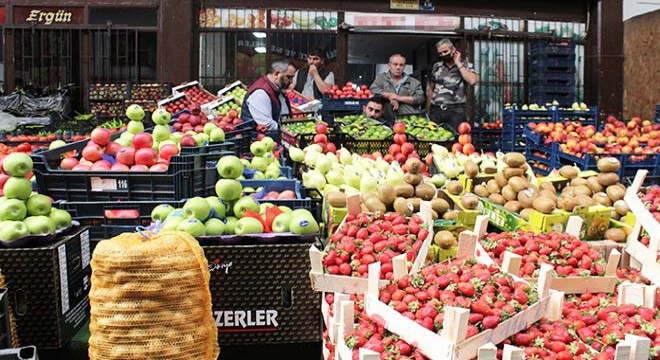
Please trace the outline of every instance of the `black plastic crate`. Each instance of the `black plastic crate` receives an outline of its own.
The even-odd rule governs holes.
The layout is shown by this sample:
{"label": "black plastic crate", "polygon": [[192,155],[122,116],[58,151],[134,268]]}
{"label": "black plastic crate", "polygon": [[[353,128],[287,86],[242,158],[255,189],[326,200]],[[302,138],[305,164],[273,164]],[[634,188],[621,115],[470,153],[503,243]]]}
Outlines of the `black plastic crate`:
{"label": "black plastic crate", "polygon": [[0,350],[0,360],[37,360],[39,359],[36,346],[26,346],[26,347],[11,349],[6,349]]}
{"label": "black plastic crate", "polygon": [[501,142],[503,133],[502,134],[503,129],[488,129],[481,127],[476,127],[472,129],[473,138],[472,136],[473,143],[477,151],[489,151],[494,152],[500,149]]}
{"label": "black plastic crate", "polygon": [[535,77],[530,77],[529,84],[530,88],[539,87],[562,87],[571,89],[575,87],[576,81],[575,76],[564,76],[564,74],[560,74],[557,76],[550,75]]}
{"label": "black plastic crate", "polygon": [[347,149],[353,153],[360,154],[372,154],[375,152],[380,152],[385,155],[389,150],[389,146],[393,143],[392,136],[385,139],[356,139],[351,136],[344,133],[342,145]]}
{"label": "black plastic crate", "polygon": [[553,43],[546,41],[536,41],[529,44],[529,51],[531,55],[542,54],[568,55],[575,54],[576,44],[574,43]]}
{"label": "black plastic crate", "polygon": [[226,154],[218,153],[172,156],[167,172],[71,171],[59,169],[60,156],[66,152],[74,150],[81,152],[87,141],[83,140],[52,150],[32,155],[34,166],[33,171],[37,180],[38,192],[50,196],[56,200],[83,201],[152,200],[167,200],[180,199],[197,196],[205,196],[215,185],[213,174],[215,170],[208,165]]}
{"label": "black plastic crate", "polygon": [[235,152],[237,155],[250,154],[250,144],[255,140],[257,133],[255,128],[249,127],[243,127],[245,128],[238,129],[231,131],[225,133],[225,139],[235,144]]}
{"label": "black plastic crate", "polygon": [[230,141],[226,141],[221,143],[213,143],[205,145],[192,147],[181,147],[180,152],[183,155],[205,154],[214,153],[236,154],[236,145]]}
{"label": "black plastic crate", "polygon": [[0,289],[0,345],[2,349],[9,348],[12,346],[11,328],[10,325],[9,304],[8,299],[9,297],[7,289]]}
{"label": "black plastic crate", "polygon": [[323,112],[338,111],[344,112],[351,111],[361,111],[363,106],[368,102],[368,99],[347,98],[339,99],[332,99],[328,97],[324,97],[322,100],[322,106],[321,108]]}

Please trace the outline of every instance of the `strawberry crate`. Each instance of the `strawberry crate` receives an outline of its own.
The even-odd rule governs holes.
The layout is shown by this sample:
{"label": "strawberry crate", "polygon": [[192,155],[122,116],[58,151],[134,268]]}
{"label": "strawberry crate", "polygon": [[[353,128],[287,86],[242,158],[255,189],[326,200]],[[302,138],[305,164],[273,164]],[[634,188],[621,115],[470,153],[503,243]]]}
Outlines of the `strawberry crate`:
{"label": "strawberry crate", "polygon": [[[240,180],[243,188],[250,187],[256,190],[262,188],[260,191],[255,191],[254,195],[257,203],[271,203],[277,206],[286,206],[293,210],[298,209],[304,209],[312,211],[311,200],[310,198],[305,198],[302,196],[301,185],[300,181],[296,180],[283,180]],[[281,193],[286,191],[294,192],[292,194],[296,197],[292,199],[261,199],[271,192]]]}
{"label": "strawberry crate", "polygon": [[[196,81],[192,81],[172,88],[172,94],[175,95],[184,94],[190,102],[195,102],[200,104],[204,104],[217,99],[217,97],[204,89],[203,85]],[[197,94],[193,94],[191,92],[198,92],[200,93],[199,97]]]}

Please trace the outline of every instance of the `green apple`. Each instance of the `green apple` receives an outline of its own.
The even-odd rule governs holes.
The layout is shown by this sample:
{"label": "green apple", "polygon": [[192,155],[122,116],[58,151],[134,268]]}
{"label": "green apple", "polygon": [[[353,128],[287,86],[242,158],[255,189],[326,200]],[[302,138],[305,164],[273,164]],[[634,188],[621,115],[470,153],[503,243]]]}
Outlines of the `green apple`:
{"label": "green apple", "polygon": [[151,116],[152,120],[155,124],[162,125],[166,125],[170,122],[171,118],[171,115],[165,110],[160,108],[154,111]]}
{"label": "green apple", "polygon": [[174,132],[176,133],[172,133],[171,138],[176,144],[178,144],[180,143],[182,138],[183,138],[184,134],[180,132]]}
{"label": "green apple", "polygon": [[26,225],[21,221],[2,221],[0,224],[0,240],[8,242],[21,238],[28,235],[29,231]]}
{"label": "green apple", "polygon": [[250,217],[245,217],[247,218],[242,218],[238,220],[235,226],[234,233],[237,235],[252,234],[256,234],[263,233],[264,229],[262,223],[258,220],[254,218]]}
{"label": "green apple", "polygon": [[44,195],[38,194],[34,194],[28,198],[27,203],[27,209],[28,215],[32,216],[43,215],[49,215],[52,207],[51,203],[50,198]]}
{"label": "green apple", "polygon": [[219,197],[214,196],[210,196],[205,198],[212,210],[212,214],[210,216],[218,217],[219,218],[223,218],[225,217],[227,208],[224,202],[225,201],[220,201]]}
{"label": "green apple", "polygon": [[264,145],[266,151],[269,152],[273,150],[275,144],[274,140],[270,137],[265,137],[260,140]]}
{"label": "green apple", "polygon": [[182,231],[187,233],[193,236],[202,236],[206,235],[206,228],[203,222],[195,218],[191,217],[186,219],[178,223],[177,230]]}
{"label": "green apple", "polygon": [[267,208],[274,207],[275,207],[275,205],[271,203],[260,203],[259,206],[260,207],[259,212],[260,215],[264,216],[267,209]]}
{"label": "green apple", "polygon": [[41,216],[31,216],[24,219],[23,222],[26,226],[30,234],[51,234],[55,232],[56,228],[55,222],[47,216],[39,215]]}
{"label": "green apple", "polygon": [[185,218],[177,216],[169,216],[163,223],[162,230],[177,230],[180,223],[181,223],[186,220]]}
{"label": "green apple", "polygon": [[206,228],[206,235],[220,235],[224,234],[225,228],[225,224],[222,220],[214,218],[209,218],[204,224]]}
{"label": "green apple", "polygon": [[121,137],[117,139],[114,141],[118,144],[122,146],[130,146],[132,145],[132,141],[130,139],[126,138],[123,138]]}
{"label": "green apple", "polygon": [[286,206],[278,206],[279,209],[286,213],[291,213],[293,210],[290,208]]}
{"label": "green apple", "polygon": [[157,221],[164,222],[167,217],[173,212],[175,208],[168,204],[160,204],[153,209],[151,213],[151,217],[152,221]]}
{"label": "green apple", "polygon": [[236,180],[228,179],[222,179],[217,182],[215,187],[216,193],[219,199],[226,201],[230,201],[240,199],[242,192],[242,186],[240,182]]}
{"label": "green apple", "polygon": [[9,175],[13,177],[23,177],[32,171],[33,165],[32,159],[27,154],[20,152],[16,152],[10,154],[3,159],[2,165],[5,172]]}
{"label": "green apple", "polygon": [[304,160],[304,151],[298,148],[294,147],[290,147],[288,150],[290,159],[295,162],[302,163]]}
{"label": "green apple", "polygon": [[65,143],[63,140],[56,140],[52,142],[51,143],[49,146],[49,150],[52,150],[66,145],[66,141]]}
{"label": "green apple", "polygon": [[145,113],[143,109],[140,105],[136,104],[131,104],[133,105],[128,106],[126,110],[126,116],[131,120],[136,121],[140,121],[145,117]]}
{"label": "green apple", "polygon": [[20,221],[24,219],[27,213],[27,209],[24,202],[20,200],[16,199],[9,199],[0,203],[0,220],[5,221],[9,220],[12,221]]}
{"label": "green apple", "polygon": [[259,204],[250,196],[244,196],[239,199],[233,206],[233,212],[236,217],[242,218],[245,212],[249,210],[258,213],[260,209]]}
{"label": "green apple", "polygon": [[193,136],[193,137],[197,143],[198,146],[201,146],[205,144],[208,144],[210,139],[208,134],[202,133],[198,133],[194,135]]}
{"label": "green apple", "polygon": [[289,226],[291,222],[292,214],[290,213],[284,212],[286,213],[282,213],[275,217],[273,221],[272,228],[273,232],[280,233],[288,232],[289,230]]}
{"label": "green apple", "polygon": [[266,179],[276,179],[281,176],[281,171],[278,167],[277,169],[274,168],[270,168],[265,171],[264,175]]}
{"label": "green apple", "polygon": [[[130,143],[128,144],[132,143],[132,140],[134,136],[134,135],[132,132],[128,131],[125,132],[124,132],[120,135],[120,139],[124,139]],[[130,125],[131,122],[130,121],[128,125]],[[140,125],[142,124],[141,122]],[[140,130],[139,132],[141,132]]]}
{"label": "green apple", "polygon": [[264,158],[267,160],[268,164],[271,164],[277,161],[275,154],[269,151],[263,155],[263,159]]}
{"label": "green apple", "polygon": [[49,217],[54,223],[57,229],[67,228],[71,226],[72,220],[71,215],[67,211],[59,209],[52,208]]}
{"label": "green apple", "polygon": [[223,130],[219,128],[217,128],[212,130],[209,136],[210,136],[210,141],[216,143],[225,141],[225,134]]}
{"label": "green apple", "polygon": [[162,141],[169,139],[171,135],[171,133],[170,129],[168,125],[155,125],[152,135],[155,141],[159,142]]}
{"label": "green apple", "polygon": [[[244,186],[243,191],[245,194],[257,192],[256,191],[253,187],[245,187]],[[1,202],[1,198],[0,200]]]}
{"label": "green apple", "polygon": [[217,163],[217,169],[218,173],[222,178],[227,179],[235,179],[242,175],[244,170],[244,167],[240,159],[235,156],[231,155],[229,156],[225,156],[219,159]]}
{"label": "green apple", "polygon": [[203,127],[203,132],[208,135],[211,135],[212,130],[216,129],[218,128],[216,124],[211,122],[207,122]]}
{"label": "green apple", "polygon": [[140,121],[129,121],[126,129],[128,133],[135,134],[139,133],[144,131],[144,126],[142,122]]}
{"label": "green apple", "polygon": [[251,168],[262,172],[266,171],[268,165],[268,161],[263,157],[260,156],[256,156],[252,159],[251,164]]}
{"label": "green apple", "polygon": [[264,143],[260,141],[254,141],[250,146],[250,150],[254,156],[261,156],[266,152],[266,148]]}
{"label": "green apple", "polygon": [[253,175],[252,179],[257,180],[266,179],[266,175],[262,172],[260,171],[256,171]]}
{"label": "green apple", "polygon": [[245,159],[240,159],[241,163],[244,167],[245,168],[250,168],[251,165],[249,160]]}
{"label": "green apple", "polygon": [[185,216],[191,216],[201,221],[206,220],[209,216],[211,209],[211,207],[205,198],[199,197],[193,197],[195,198],[188,199],[184,205],[183,208]]}
{"label": "green apple", "polygon": [[279,172],[281,167],[280,163],[276,161],[271,163],[267,166],[267,170],[269,169],[273,169],[278,171]]}
{"label": "green apple", "polygon": [[235,217],[231,216],[226,218],[225,229],[225,230],[224,234],[228,235],[232,235],[235,234],[235,227],[238,221],[239,220]]}
{"label": "green apple", "polygon": [[10,177],[6,182],[3,189],[4,195],[9,199],[14,199],[27,200],[32,193],[32,183],[27,179],[20,177]]}
{"label": "green apple", "polygon": [[305,235],[317,233],[319,232],[319,226],[313,215],[307,210],[303,209],[296,209],[291,214],[291,220],[289,225],[289,229],[292,233],[300,235]]}

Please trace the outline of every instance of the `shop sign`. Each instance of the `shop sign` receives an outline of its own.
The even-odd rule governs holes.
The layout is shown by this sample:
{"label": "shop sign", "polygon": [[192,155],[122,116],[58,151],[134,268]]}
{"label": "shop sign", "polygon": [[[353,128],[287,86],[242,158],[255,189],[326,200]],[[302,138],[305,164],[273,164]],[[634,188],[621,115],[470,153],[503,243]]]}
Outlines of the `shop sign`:
{"label": "shop sign", "polygon": [[410,32],[421,31],[452,31],[460,28],[460,17],[449,16],[431,15],[391,14],[346,12],[345,17],[345,22],[358,30],[375,31],[373,30],[392,31],[406,31]]}
{"label": "shop sign", "polygon": [[337,29],[338,21],[338,16],[336,12],[309,10],[271,10],[271,18],[270,29],[276,29],[299,30],[308,30],[333,31]]}
{"label": "shop sign", "polygon": [[14,23],[19,24],[59,25],[82,24],[84,15],[83,8],[44,7],[34,8],[36,7],[26,7],[16,6],[14,9]]}
{"label": "shop sign", "polygon": [[241,29],[266,29],[266,9],[234,9],[212,8],[201,8],[199,15],[200,28],[218,28]]}
{"label": "shop sign", "polygon": [[434,11],[435,9],[434,0],[390,0],[390,9],[393,10],[424,11]]}

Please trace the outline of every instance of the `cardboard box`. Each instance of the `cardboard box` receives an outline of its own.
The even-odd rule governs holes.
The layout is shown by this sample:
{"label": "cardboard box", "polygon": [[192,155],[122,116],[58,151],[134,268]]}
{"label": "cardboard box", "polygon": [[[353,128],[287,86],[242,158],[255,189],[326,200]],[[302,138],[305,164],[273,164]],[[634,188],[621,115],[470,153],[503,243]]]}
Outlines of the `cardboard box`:
{"label": "cardboard box", "polygon": [[601,205],[590,206],[576,207],[573,212],[573,215],[578,215],[584,219],[583,225],[580,234],[580,238],[584,240],[599,240],[603,239],[605,233],[610,225],[611,208]]}
{"label": "cardboard box", "polygon": [[91,257],[88,227],[81,227],[69,235],[63,237],[48,245],[28,248],[0,248],[0,264],[9,292],[10,305],[15,315],[18,338],[21,343],[34,345],[39,348],[52,349],[62,348],[77,332],[89,317],[89,306],[88,295],[90,287],[91,268],[90,263]]}
{"label": "cardboard box", "polygon": [[570,214],[560,210],[556,210],[549,214],[544,214],[535,210],[531,210],[529,224],[536,229],[543,233],[555,232],[564,233]]}
{"label": "cardboard box", "polygon": [[210,285],[213,307],[213,315],[218,329],[220,346],[235,345],[316,342],[322,340],[321,293],[313,291],[309,284],[309,271],[310,267],[309,250],[311,243],[307,242],[250,245],[224,245],[202,246],[208,261],[211,276]]}
{"label": "cardboard box", "polygon": [[458,210],[460,212],[458,214],[457,225],[462,225],[466,226],[471,227],[476,223],[476,217],[481,214],[479,209],[465,209],[461,204],[460,200],[460,196],[450,194],[444,190],[438,191],[437,196],[444,199],[449,202],[450,209]]}

